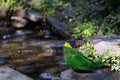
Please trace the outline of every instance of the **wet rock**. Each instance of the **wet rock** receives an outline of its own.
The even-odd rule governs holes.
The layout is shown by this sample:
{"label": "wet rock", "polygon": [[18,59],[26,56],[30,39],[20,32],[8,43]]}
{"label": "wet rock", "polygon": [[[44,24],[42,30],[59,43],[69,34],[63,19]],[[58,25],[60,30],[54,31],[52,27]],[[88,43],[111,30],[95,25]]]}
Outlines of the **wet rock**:
{"label": "wet rock", "polygon": [[22,28],[26,26],[24,25],[26,25],[28,21],[27,20],[20,17],[12,16],[11,18],[12,22],[12,26],[16,28]]}
{"label": "wet rock", "polygon": [[49,38],[52,36],[52,32],[49,30],[45,30],[45,34],[44,38],[48,39]]}
{"label": "wet rock", "polygon": [[0,65],[3,64],[7,63],[6,62],[4,58],[0,58]]}
{"label": "wet rock", "polygon": [[44,17],[38,12],[30,10],[28,10],[27,13],[27,18],[32,21],[36,22]]}
{"label": "wet rock", "polygon": [[20,9],[22,10],[18,10],[15,15],[16,16],[22,18],[26,18],[26,10],[24,9]]}
{"label": "wet rock", "polygon": [[107,76],[106,80],[119,80],[120,78],[120,72],[110,72],[108,78]]}
{"label": "wet rock", "polygon": [[67,63],[63,60],[62,60],[58,62],[58,64],[63,65],[67,65]]}
{"label": "wet rock", "polygon": [[10,57],[11,56],[9,52],[10,51],[4,50],[6,51],[2,50],[4,51],[0,50],[0,58],[4,58],[5,59]]}
{"label": "wet rock", "polygon": [[44,79],[51,79],[55,77],[49,73],[43,73],[39,75],[41,76],[40,77]]}
{"label": "wet rock", "polygon": [[9,27],[0,27],[0,36],[5,35],[11,34],[9,35],[14,34],[15,30],[13,28]]}
{"label": "wet rock", "polygon": [[55,77],[50,80],[63,80],[59,77]]}
{"label": "wet rock", "polygon": [[28,77],[27,76],[22,74],[17,71],[13,70],[13,69],[6,66],[2,66],[1,68],[0,66],[0,80],[34,80],[32,78]]}
{"label": "wet rock", "polygon": [[9,25],[5,23],[1,23],[0,26],[0,36],[5,35],[11,34],[10,35],[15,33],[15,30],[11,27],[9,27]]}
{"label": "wet rock", "polygon": [[76,80],[74,79],[73,78],[73,77],[71,73],[73,72],[71,71],[73,70],[70,69],[66,70],[62,72],[61,73],[60,77],[64,80]]}
{"label": "wet rock", "polygon": [[7,10],[5,7],[0,7],[0,19],[2,16],[2,18],[6,16]]}
{"label": "wet rock", "polygon": [[[58,34],[64,38],[69,38],[70,37],[69,32],[69,28],[65,23],[61,22],[53,17],[52,16],[48,16],[50,17],[47,17],[48,22],[51,26],[51,30],[55,33]],[[63,36],[63,34],[64,34],[64,35]]]}
{"label": "wet rock", "polygon": [[79,72],[76,72],[71,69],[66,70],[61,73],[61,78],[64,80],[64,79],[67,80],[119,80],[120,78],[117,76],[120,76],[119,72],[117,73],[113,73],[115,72],[110,71],[110,69],[106,68],[105,69],[101,69],[94,72],[81,72],[83,71]]}
{"label": "wet rock", "polygon": [[94,73],[85,73],[81,72],[77,73],[79,72],[75,72],[71,69],[69,69],[61,73],[61,78],[64,80],[64,79],[67,80],[105,80],[106,76],[104,73],[100,72],[96,73],[98,72]]}
{"label": "wet rock", "polygon": [[34,73],[37,72],[37,68],[35,66],[31,66],[27,65],[29,66],[20,66],[16,68],[16,70],[21,72],[24,73],[28,73],[26,74],[30,73]]}
{"label": "wet rock", "polygon": [[0,27],[0,39],[9,39],[13,38],[13,33],[14,35],[15,31],[13,28],[9,27]]}

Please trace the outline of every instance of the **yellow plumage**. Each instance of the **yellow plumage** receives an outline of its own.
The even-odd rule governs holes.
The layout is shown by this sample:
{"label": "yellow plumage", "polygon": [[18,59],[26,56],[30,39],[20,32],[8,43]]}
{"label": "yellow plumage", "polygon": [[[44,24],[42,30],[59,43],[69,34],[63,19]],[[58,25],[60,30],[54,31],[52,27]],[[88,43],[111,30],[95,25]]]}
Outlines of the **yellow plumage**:
{"label": "yellow plumage", "polygon": [[71,48],[73,47],[69,44],[71,43],[66,42],[64,44],[65,47]]}

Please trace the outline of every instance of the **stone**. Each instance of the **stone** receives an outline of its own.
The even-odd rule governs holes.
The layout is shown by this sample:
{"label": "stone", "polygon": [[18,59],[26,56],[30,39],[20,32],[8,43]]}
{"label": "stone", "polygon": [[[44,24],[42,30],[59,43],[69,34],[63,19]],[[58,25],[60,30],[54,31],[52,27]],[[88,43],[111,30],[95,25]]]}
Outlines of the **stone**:
{"label": "stone", "polygon": [[26,9],[21,9],[17,11],[16,14],[17,17],[26,18]]}
{"label": "stone", "polygon": [[[59,35],[64,38],[70,38],[70,34],[69,36],[70,32],[69,34],[69,28],[65,23],[61,22],[53,17],[52,16],[48,16],[47,18],[48,22],[51,26],[51,30],[55,33]],[[64,35],[63,36],[63,34],[64,34]]]}
{"label": "stone", "polygon": [[119,75],[120,77],[120,72],[113,72],[108,68],[103,68],[105,69],[100,69],[94,72],[82,72],[84,71],[78,72],[73,71],[75,70],[70,69],[64,70],[66,71],[61,72],[61,76],[59,76],[63,79],[61,80],[119,80],[120,79]]}
{"label": "stone", "polygon": [[60,77],[64,80],[74,80],[76,79],[73,79],[72,72],[72,71],[73,70],[69,69],[67,70],[66,70],[62,72],[61,73]]}
{"label": "stone", "polygon": [[2,37],[4,35],[9,35],[7,34],[11,35],[15,33],[14,27],[13,29],[8,22],[4,21],[0,21],[0,37]]}
{"label": "stone", "polygon": [[25,27],[25,25],[29,22],[25,19],[20,17],[14,16],[11,17],[12,22],[12,26],[16,28],[21,28]]}
{"label": "stone", "polygon": [[43,18],[43,17],[39,12],[31,10],[28,10],[27,13],[27,18],[32,21],[37,22],[39,20]]}
{"label": "stone", "polygon": [[9,34],[13,34],[15,32],[13,28],[7,27],[0,27],[0,36]]}
{"label": "stone", "polygon": [[5,7],[0,7],[0,19],[2,16],[2,18],[6,16],[7,10]]}
{"label": "stone", "polygon": [[120,35],[118,35],[112,34],[114,35],[110,35],[100,36],[101,35],[92,36],[90,39],[91,43],[95,44],[101,41],[116,42],[120,42]]}
{"label": "stone", "polygon": [[27,74],[37,72],[37,68],[35,66],[31,66],[29,65],[27,66],[20,66],[16,68],[17,71]]}
{"label": "stone", "polygon": [[117,42],[112,42],[104,41],[100,41],[102,42],[98,42],[98,43],[94,45],[94,49],[95,49],[97,53],[102,53],[106,51],[108,48],[110,51],[117,52],[119,48],[119,47]]}
{"label": "stone", "polygon": [[34,80],[32,78],[28,77],[25,75],[24,75],[21,73],[17,71],[13,70],[13,69],[6,66],[2,66],[1,68],[0,66],[0,80]]}
{"label": "stone", "polygon": [[95,47],[96,52],[101,53],[105,52],[108,48],[109,50],[114,52],[118,51],[119,47],[119,45],[118,45],[120,41],[120,35],[114,35],[113,33],[113,35],[99,36],[92,36],[91,39],[91,43],[95,44],[94,45],[94,49]]}

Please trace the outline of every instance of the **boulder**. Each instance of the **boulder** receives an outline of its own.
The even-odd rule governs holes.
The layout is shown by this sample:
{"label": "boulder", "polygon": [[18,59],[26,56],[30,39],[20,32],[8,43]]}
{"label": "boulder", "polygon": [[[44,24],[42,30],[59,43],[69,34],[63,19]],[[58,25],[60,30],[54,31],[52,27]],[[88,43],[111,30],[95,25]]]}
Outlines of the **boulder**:
{"label": "boulder", "polygon": [[0,5],[0,19],[2,16],[2,18],[6,16],[7,10],[5,7],[1,7]]}
{"label": "boulder", "polygon": [[2,66],[1,68],[0,66],[0,80],[34,80],[32,78],[28,77],[25,75],[17,71],[13,70],[13,69],[6,66]]}
{"label": "boulder", "polygon": [[119,48],[118,43],[119,42],[114,42],[104,41],[100,41],[102,42],[98,42],[98,43],[94,45],[94,49],[95,49],[97,53],[102,53],[106,51],[107,50],[114,51],[112,52],[117,52]]}
{"label": "boulder", "polygon": [[62,80],[119,80],[120,79],[119,75],[120,77],[120,72],[113,72],[108,68],[103,68],[105,69],[101,69],[94,72],[86,72],[80,71],[82,72],[76,72],[71,69],[68,69],[62,72],[61,71],[61,76]]}
{"label": "boulder", "polygon": [[22,18],[26,18],[26,14],[27,10],[25,9],[21,9],[17,11],[15,15],[16,16]]}
{"label": "boulder", "polygon": [[69,36],[70,32],[69,34],[69,28],[65,23],[61,22],[53,17],[52,16],[48,16],[47,18],[48,22],[51,26],[51,28],[50,29],[55,33],[59,35],[64,38],[70,38],[70,34]]}
{"label": "boulder", "polygon": [[62,72],[61,73],[60,77],[64,80],[74,80],[76,79],[73,79],[72,72],[72,71],[73,70],[69,69],[67,70],[66,70]]}
{"label": "boulder", "polygon": [[94,45],[95,50],[99,53],[103,53],[104,52],[108,49],[111,51],[115,52],[118,51],[119,47],[119,45],[118,45],[120,41],[120,35],[107,35],[105,36],[95,36],[91,37],[91,43],[95,44]]}
{"label": "boulder", "polygon": [[20,17],[14,16],[11,17],[12,22],[12,26],[16,28],[22,28],[26,26],[24,25],[26,25],[28,21],[25,19]]}
{"label": "boulder", "polygon": [[43,17],[39,12],[31,10],[28,10],[27,13],[27,18],[32,21],[37,22],[39,20],[43,18]]}

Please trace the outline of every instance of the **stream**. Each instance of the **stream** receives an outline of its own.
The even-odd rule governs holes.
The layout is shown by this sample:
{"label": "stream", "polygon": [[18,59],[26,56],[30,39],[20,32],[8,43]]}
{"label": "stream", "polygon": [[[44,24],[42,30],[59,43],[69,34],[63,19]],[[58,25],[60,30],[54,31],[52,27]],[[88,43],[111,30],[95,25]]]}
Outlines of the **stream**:
{"label": "stream", "polygon": [[109,68],[105,68],[97,70],[94,72],[79,72],[79,73],[72,70],[65,62],[62,56],[63,56],[63,48],[62,48],[65,41],[66,40],[58,40],[58,38],[56,37],[49,39],[45,39],[41,38],[42,36],[38,34],[35,34],[31,31],[17,30],[14,35],[4,35],[1,37],[0,44],[1,42],[0,49],[0,65],[5,65],[10,67],[32,78],[35,80],[120,80],[120,72],[111,72]]}

